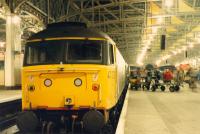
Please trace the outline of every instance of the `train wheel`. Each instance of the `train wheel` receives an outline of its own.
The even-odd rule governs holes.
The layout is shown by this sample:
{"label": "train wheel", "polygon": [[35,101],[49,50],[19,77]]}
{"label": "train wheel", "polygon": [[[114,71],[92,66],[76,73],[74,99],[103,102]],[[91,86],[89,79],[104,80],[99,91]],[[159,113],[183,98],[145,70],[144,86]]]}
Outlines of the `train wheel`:
{"label": "train wheel", "polygon": [[136,86],[134,87],[136,91],[140,88],[139,87],[138,85],[134,85]]}
{"label": "train wheel", "polygon": [[177,85],[174,86],[176,92],[178,92],[180,89],[181,88]]}
{"label": "train wheel", "polygon": [[142,85],[142,88],[144,92],[146,86],[144,85]]}
{"label": "train wheel", "polygon": [[130,89],[131,88],[132,91],[134,89],[134,87],[131,83]]}
{"label": "train wheel", "polygon": [[140,84],[137,86],[140,88],[142,88],[142,85]]}
{"label": "train wheel", "polygon": [[169,88],[170,92],[174,92],[174,86],[170,86]]}
{"label": "train wheel", "polygon": [[47,126],[47,122],[45,120],[42,124],[42,134],[46,134]]}
{"label": "train wheel", "polygon": [[150,85],[148,83],[146,86],[147,90],[150,90]]}
{"label": "train wheel", "polygon": [[54,124],[51,120],[47,125],[47,134],[55,134],[56,132],[55,122]]}
{"label": "train wheel", "polygon": [[102,129],[100,133],[101,134],[114,134],[114,130],[112,125],[109,123],[107,123]]}
{"label": "train wheel", "polygon": [[92,111],[88,111],[88,112],[84,114],[82,121],[83,119],[83,126],[84,130],[88,133],[99,133],[99,132],[103,127],[105,125],[104,121],[104,117],[102,113],[98,111],[94,110],[90,110]]}
{"label": "train wheel", "polygon": [[165,86],[161,86],[161,91],[165,92],[163,91],[165,91]]}

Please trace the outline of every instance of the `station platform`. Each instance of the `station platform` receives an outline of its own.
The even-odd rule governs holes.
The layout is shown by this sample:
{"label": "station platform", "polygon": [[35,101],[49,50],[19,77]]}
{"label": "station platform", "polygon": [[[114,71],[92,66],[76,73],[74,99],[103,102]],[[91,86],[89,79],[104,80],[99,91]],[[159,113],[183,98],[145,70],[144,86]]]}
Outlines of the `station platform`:
{"label": "station platform", "polygon": [[14,90],[0,89],[0,103],[2,103],[11,101],[19,99],[21,99],[22,95],[20,94],[22,94],[21,90],[17,89],[19,90]]}
{"label": "station platform", "polygon": [[193,91],[186,85],[178,92],[170,92],[166,88],[165,92],[158,91],[154,92],[148,91],[136,91],[128,90],[129,94],[127,98],[127,105],[125,101],[125,104],[123,108],[122,114],[125,113],[125,115],[120,116],[120,120],[119,124],[123,124],[120,122],[125,122],[120,129],[117,129],[116,134],[174,134],[199,134],[200,130],[200,105],[199,107],[200,101],[200,87]]}

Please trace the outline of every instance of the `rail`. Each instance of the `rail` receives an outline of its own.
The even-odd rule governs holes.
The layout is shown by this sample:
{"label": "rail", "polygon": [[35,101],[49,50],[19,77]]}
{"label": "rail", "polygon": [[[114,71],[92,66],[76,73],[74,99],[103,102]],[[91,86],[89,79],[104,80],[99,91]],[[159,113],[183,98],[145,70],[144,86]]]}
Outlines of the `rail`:
{"label": "rail", "polygon": [[16,119],[17,113],[21,111],[21,99],[18,99],[14,100],[6,102],[0,103],[0,132],[16,124]]}

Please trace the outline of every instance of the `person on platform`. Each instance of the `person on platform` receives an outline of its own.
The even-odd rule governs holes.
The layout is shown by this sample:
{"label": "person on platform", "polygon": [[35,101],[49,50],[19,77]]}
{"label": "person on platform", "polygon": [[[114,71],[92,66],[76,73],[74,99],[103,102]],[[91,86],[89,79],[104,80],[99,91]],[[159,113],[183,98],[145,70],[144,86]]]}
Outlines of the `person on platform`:
{"label": "person on platform", "polygon": [[166,70],[165,72],[164,70],[163,76],[164,82],[171,82],[171,81],[173,78],[173,74],[171,70],[167,69]]}

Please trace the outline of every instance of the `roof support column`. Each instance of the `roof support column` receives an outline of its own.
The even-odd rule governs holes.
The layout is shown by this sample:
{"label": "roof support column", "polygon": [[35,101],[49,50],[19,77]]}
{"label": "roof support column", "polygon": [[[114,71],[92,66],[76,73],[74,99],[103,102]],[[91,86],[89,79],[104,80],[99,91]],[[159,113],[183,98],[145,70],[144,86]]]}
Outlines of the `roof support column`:
{"label": "roof support column", "polygon": [[5,61],[5,87],[9,89],[9,88],[13,88],[18,84],[20,83],[20,74],[21,62],[20,57],[21,57],[19,53],[15,53],[21,51],[21,38],[20,19],[17,15],[9,13],[8,13],[6,17],[6,44]]}

